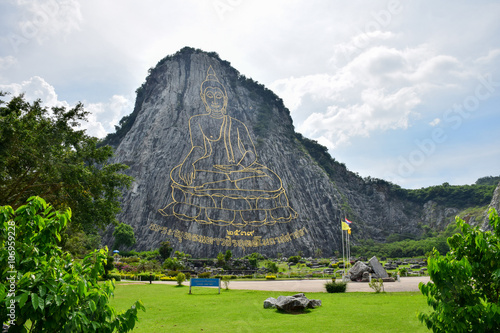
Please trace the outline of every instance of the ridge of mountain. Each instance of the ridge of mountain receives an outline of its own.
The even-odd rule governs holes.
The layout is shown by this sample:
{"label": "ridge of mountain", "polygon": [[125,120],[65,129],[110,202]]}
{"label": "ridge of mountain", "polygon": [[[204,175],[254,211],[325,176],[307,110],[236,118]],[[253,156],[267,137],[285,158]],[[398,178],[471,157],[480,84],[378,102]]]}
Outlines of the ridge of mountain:
{"label": "ridge of mountain", "polygon": [[[295,132],[290,113],[278,96],[262,85],[242,75],[216,54],[186,47],[175,54],[160,60],[137,91],[137,97],[133,113],[121,120],[116,132],[107,136],[103,143],[112,145],[116,150],[113,161],[130,165],[127,173],[135,178],[132,188],[124,192],[123,209],[117,219],[133,226],[137,240],[136,249],[141,250],[156,248],[162,240],[169,239],[176,249],[199,257],[216,256],[218,252],[231,249],[235,255],[256,252],[267,254],[294,254],[300,251],[310,255],[319,248],[325,254],[341,248],[340,220],[345,217],[355,222],[351,225],[353,241],[368,237],[383,242],[391,233],[423,234],[423,225],[442,230],[459,211],[459,207],[449,207],[436,190],[413,192],[381,179],[363,178],[347,169],[346,165],[333,159],[325,147]],[[256,158],[252,170],[248,169],[246,188],[199,190],[215,182],[203,182],[200,175],[196,181],[200,186],[192,186],[179,177],[196,139],[208,132],[223,133],[226,146],[204,154],[216,160],[238,149],[228,147],[227,142],[234,139],[222,126],[210,124],[215,118],[207,117],[207,107],[199,90],[205,82],[212,82],[211,90],[221,86],[227,96],[227,113],[224,117],[236,130],[248,133],[247,144],[254,147]],[[478,194],[470,204],[465,197],[459,205],[488,205],[493,190],[491,186]],[[242,184],[242,172],[224,173],[233,176],[232,183]],[[193,132],[194,122],[203,118],[202,123],[196,123],[199,128],[204,127],[201,135]],[[205,136],[205,146],[217,146],[217,141]],[[104,236],[105,243],[112,244],[111,231]],[[261,193],[257,199],[248,193],[257,190]],[[204,175],[216,175],[211,170],[204,168]],[[227,214],[234,214],[235,219],[227,219]],[[241,209],[242,203],[252,208]],[[246,144],[238,136],[240,146]]]}

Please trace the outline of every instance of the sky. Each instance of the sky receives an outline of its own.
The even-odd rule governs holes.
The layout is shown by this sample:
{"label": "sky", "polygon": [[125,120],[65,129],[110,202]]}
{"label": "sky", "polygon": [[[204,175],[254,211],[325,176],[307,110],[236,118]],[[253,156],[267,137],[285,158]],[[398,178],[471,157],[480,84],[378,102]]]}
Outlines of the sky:
{"label": "sky", "polygon": [[3,0],[0,4],[0,90],[16,95],[23,92],[28,100],[40,99],[48,106],[72,106],[81,101],[91,113],[85,127],[90,135],[102,137],[111,132],[122,117],[132,112],[135,100],[135,91],[145,80],[149,70],[163,58],[187,46],[217,53],[245,76],[263,84],[280,96],[291,113],[296,131],[328,148],[332,157],[360,176],[385,179],[406,188],[418,188],[448,183],[452,185],[472,184],[482,176],[500,176],[500,1],[335,1],[187,0],[180,1],[84,0]]}

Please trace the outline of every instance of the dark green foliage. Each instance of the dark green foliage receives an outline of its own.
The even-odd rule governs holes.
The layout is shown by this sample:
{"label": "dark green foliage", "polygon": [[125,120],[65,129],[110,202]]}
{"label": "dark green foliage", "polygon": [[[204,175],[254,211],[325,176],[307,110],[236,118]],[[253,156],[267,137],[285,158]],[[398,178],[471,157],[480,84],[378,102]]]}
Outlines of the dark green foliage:
{"label": "dark green foliage", "polygon": [[497,186],[500,182],[500,176],[492,177],[494,176],[488,176],[480,178],[474,183],[477,185],[490,185]]}
{"label": "dark green foliage", "polygon": [[445,183],[441,185],[418,189],[408,190],[410,189],[403,189],[397,185],[388,183],[390,195],[403,200],[408,200],[420,204],[424,204],[429,201],[433,201],[437,204],[447,207],[453,207],[463,209],[469,207],[488,205],[491,200],[496,185],[464,185],[456,186]]}
{"label": "dark green foliage", "polygon": [[170,257],[171,253],[172,253],[173,249],[171,246],[169,241],[165,241],[161,243],[159,248],[158,251],[162,259],[165,260]]}
{"label": "dark green foliage", "polygon": [[274,273],[278,273],[279,269],[278,265],[274,262],[269,260],[267,262],[266,260],[265,267],[270,271],[268,272]]}
{"label": "dark green foliage", "polygon": [[438,237],[434,237],[418,240],[406,240],[389,243],[378,243],[370,239],[364,240],[360,240],[360,245],[354,246],[351,249],[353,255],[361,255],[369,257],[375,256],[380,257],[398,258],[399,257],[413,257],[424,256],[435,248],[441,253],[444,254],[448,251],[448,247],[445,236],[440,236]]}
{"label": "dark green foliage", "polygon": [[435,247],[440,254],[445,254],[449,249],[447,242],[447,238],[456,233],[458,230],[455,225],[450,225],[443,231],[438,233],[432,231],[425,225],[421,227],[426,230],[421,239],[414,239],[418,237],[413,235],[403,234],[393,234],[387,237],[387,243],[378,243],[371,239],[360,240],[358,245],[352,246],[351,251],[353,255],[370,257],[374,256],[381,257],[397,258],[402,257],[419,257],[424,256],[431,252]]}
{"label": "dark green foliage", "polygon": [[114,269],[114,257],[110,256],[108,256],[103,268],[104,268],[104,277],[107,278],[108,278],[109,274],[109,270],[110,271]]}
{"label": "dark green foliage", "polygon": [[122,223],[118,224],[120,225],[115,226],[115,229],[113,233],[115,240],[113,247],[113,249],[117,249],[121,247],[121,246],[128,247],[133,245],[137,242],[136,241],[133,228],[129,225]]}
{"label": "dark green foliage", "polygon": [[330,178],[334,177],[335,169],[335,165],[345,168],[345,165],[336,161],[329,153],[327,147],[320,144],[315,140],[309,139],[303,136],[299,133],[296,133],[296,137],[300,143],[301,143],[312,158],[323,168]]}
{"label": "dark green foliage", "polygon": [[345,282],[337,282],[334,280],[331,281],[333,282],[327,282],[325,285],[326,291],[329,293],[341,293],[346,291],[347,287],[347,283]]}
{"label": "dark green foliage", "polygon": [[88,114],[81,103],[68,110],[63,107],[54,107],[50,110],[42,105],[40,99],[30,104],[21,96],[13,97],[7,104],[0,100],[0,204],[9,205],[15,208],[21,206],[30,196],[39,195],[52,203],[56,209],[71,208],[75,216],[71,223],[73,232],[95,233],[110,223],[118,223],[115,216],[120,210],[119,200],[122,188],[130,185],[132,178],[120,173],[128,167],[121,164],[110,164],[106,163],[113,154],[112,148],[108,146],[98,148],[98,139],[86,135],[84,130],[77,130],[76,126],[85,120]]}
{"label": "dark green foliage", "polygon": [[184,263],[180,260],[177,258],[168,258],[164,261],[163,266],[164,268],[175,271],[179,270],[184,268]]}
{"label": "dark green foliage", "polygon": [[290,258],[289,256],[288,262],[294,263],[296,264],[301,260],[301,256],[291,256]]}
{"label": "dark green foliage", "polygon": [[222,266],[225,264],[224,255],[222,252],[219,252],[217,256],[217,266],[221,267]]}
{"label": "dark green foliage", "polygon": [[[139,309],[146,310],[139,300],[129,310],[118,313],[108,304],[114,290],[114,284],[110,281],[98,283],[99,276],[103,274],[108,254],[107,249],[96,250],[80,261],[74,261],[69,253],[65,252],[57,245],[61,238],[61,234],[71,217],[71,209],[61,213],[56,211],[42,199],[38,197],[28,198],[28,204],[20,206],[15,212],[10,206],[0,207],[0,280],[5,281],[10,277],[15,277],[15,291],[11,294],[3,282],[0,286],[0,317],[4,322],[9,312],[7,307],[11,305],[11,300],[15,300],[16,326],[11,326],[10,332],[126,332],[133,329],[138,318],[137,313]],[[9,246],[15,254],[15,261],[13,270],[8,268]]]}
{"label": "dark green foliage", "polygon": [[232,251],[230,250],[228,250],[225,252],[224,259],[226,263],[230,261],[232,257]]}
{"label": "dark green foliage", "polygon": [[263,260],[265,259],[264,256],[259,253],[255,252],[248,256],[245,256],[244,258],[249,260],[250,265],[255,268],[258,266],[258,262],[259,260]]}
{"label": "dark green foliage", "polygon": [[428,271],[432,282],[419,285],[420,290],[427,298],[428,305],[432,307],[433,311],[429,313],[419,313],[418,317],[427,327],[435,332],[498,332],[500,328],[500,219],[496,211],[491,209],[489,219],[493,231],[483,231],[476,227],[472,227],[458,217],[456,222],[461,231],[448,239],[450,250],[444,257],[435,250],[428,259]]}
{"label": "dark green foliage", "polygon": [[138,252],[134,250],[128,251],[124,251],[120,252],[120,256],[123,256],[122,261],[125,261],[131,259],[137,261],[141,259],[152,260],[156,259],[160,259],[161,258],[158,248],[157,250],[151,251],[146,251]]}
{"label": "dark green foliage", "polygon": [[198,273],[198,278],[209,278],[211,277],[211,273],[209,272],[204,272],[199,274]]}

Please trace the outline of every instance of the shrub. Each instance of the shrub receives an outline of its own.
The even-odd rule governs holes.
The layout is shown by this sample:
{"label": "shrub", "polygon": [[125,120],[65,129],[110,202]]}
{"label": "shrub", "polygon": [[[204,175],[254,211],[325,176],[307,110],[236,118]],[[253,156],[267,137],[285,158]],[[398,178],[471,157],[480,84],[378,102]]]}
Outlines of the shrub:
{"label": "shrub", "polygon": [[138,277],[140,281],[149,281],[151,277],[152,281],[153,281],[157,280],[157,276],[154,274],[147,272],[143,272],[145,273],[141,273],[137,274]]}
{"label": "shrub", "polygon": [[175,270],[171,270],[169,271],[168,271],[166,275],[168,276],[175,277],[181,272]]}
{"label": "shrub", "polygon": [[296,264],[299,263],[300,259],[301,261],[301,256],[291,256],[290,258],[289,256],[288,262],[291,262]]}
{"label": "shrub", "polygon": [[231,277],[232,276],[227,275],[223,275],[225,276],[222,276],[222,280],[224,284],[226,290],[229,290],[229,285]]}
{"label": "shrub", "polygon": [[186,278],[184,273],[180,272],[181,273],[177,274],[176,279],[178,286],[181,286],[182,284],[182,282],[184,282]]}
{"label": "shrub", "polygon": [[369,283],[370,288],[371,288],[377,293],[378,293],[382,290],[384,290],[383,281],[380,277],[379,279],[372,279]]}
{"label": "shrub", "polygon": [[177,279],[176,275],[175,277],[173,276],[163,276],[159,279],[162,281],[176,281]]}
{"label": "shrub", "polygon": [[347,283],[345,282],[336,282],[336,281],[332,279],[332,282],[327,282],[325,285],[326,291],[329,293],[338,293],[345,292],[347,288]]}
{"label": "shrub", "polygon": [[121,281],[121,275],[116,273],[112,273],[107,275],[107,279],[110,279],[108,280],[114,279],[116,281]]}
{"label": "shrub", "polygon": [[204,272],[199,274],[198,273],[198,278],[209,278],[211,277],[211,273],[209,272]]}
{"label": "shrub", "polygon": [[[61,240],[61,234],[71,217],[71,211],[57,212],[40,197],[31,197],[26,205],[21,206],[15,211],[9,206],[0,207],[0,267],[4,267],[0,272],[0,316],[5,324],[11,303],[16,303],[16,325],[8,331],[23,332],[95,332],[97,327],[102,332],[111,332],[115,330],[126,332],[134,328],[138,310],[145,310],[142,302],[138,301],[126,311],[118,313],[109,304],[109,300],[114,290],[114,284],[110,281],[98,284],[98,277],[104,273],[104,265],[108,256],[107,248],[93,251],[80,261],[73,260],[70,254],[62,251],[58,244]],[[12,278],[12,273],[7,270],[9,253],[8,249],[15,240],[17,277],[16,284],[18,294],[15,299],[6,292],[7,278]],[[9,235],[13,227],[17,231],[14,236]]]}
{"label": "shrub", "polygon": [[272,275],[268,275],[264,278],[266,278],[266,280],[276,280],[276,276]]}
{"label": "shrub", "polygon": [[495,209],[490,209],[489,221],[492,231],[484,231],[478,227],[473,227],[457,217],[456,222],[461,232],[454,235],[447,240],[451,250],[443,256],[435,249],[428,260],[428,270],[431,280],[426,284],[420,283],[419,287],[423,295],[427,296],[427,302],[433,309],[430,313],[426,311],[418,314],[418,319],[435,332],[496,332],[500,326],[500,260],[500,219]]}

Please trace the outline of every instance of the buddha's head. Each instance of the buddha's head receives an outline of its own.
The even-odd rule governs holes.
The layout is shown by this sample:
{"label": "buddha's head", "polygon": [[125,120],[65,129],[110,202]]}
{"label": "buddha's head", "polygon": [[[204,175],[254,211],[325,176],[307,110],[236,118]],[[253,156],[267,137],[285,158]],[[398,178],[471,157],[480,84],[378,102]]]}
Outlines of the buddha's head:
{"label": "buddha's head", "polygon": [[200,94],[201,98],[204,103],[207,110],[210,115],[215,118],[221,118],[227,114],[226,108],[228,100],[226,91],[223,85],[219,81],[214,72],[211,66],[208,68],[206,80],[202,82],[200,89]]}

